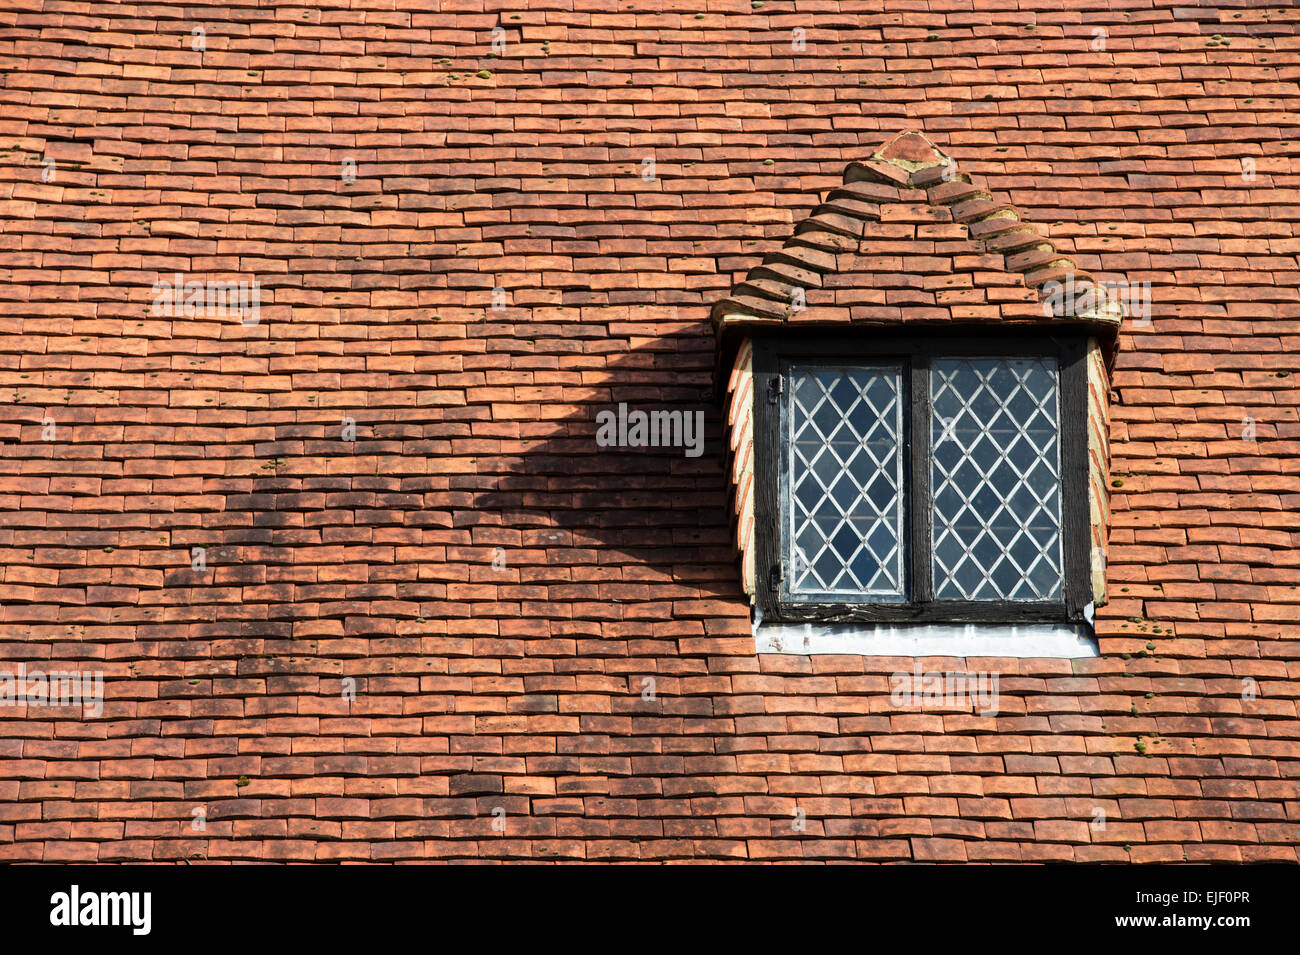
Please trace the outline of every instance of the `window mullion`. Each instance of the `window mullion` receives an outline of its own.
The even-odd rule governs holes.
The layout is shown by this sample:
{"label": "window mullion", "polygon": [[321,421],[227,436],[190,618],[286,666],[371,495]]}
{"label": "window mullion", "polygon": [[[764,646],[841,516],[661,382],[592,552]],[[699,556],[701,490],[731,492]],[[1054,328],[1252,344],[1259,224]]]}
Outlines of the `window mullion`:
{"label": "window mullion", "polygon": [[912,579],[912,602],[929,603],[933,598],[933,584],[931,574],[931,530],[932,512],[930,478],[931,431],[930,426],[930,360],[928,354],[918,352],[913,355],[910,372],[911,383],[910,394],[910,487],[908,497],[910,532],[909,554]]}

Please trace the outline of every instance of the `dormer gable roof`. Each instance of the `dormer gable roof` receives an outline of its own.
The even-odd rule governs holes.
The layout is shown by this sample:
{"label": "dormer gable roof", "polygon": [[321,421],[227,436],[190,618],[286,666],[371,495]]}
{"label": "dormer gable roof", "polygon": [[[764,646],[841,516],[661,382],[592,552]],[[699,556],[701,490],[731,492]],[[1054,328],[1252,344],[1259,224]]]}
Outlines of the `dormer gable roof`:
{"label": "dormer gable roof", "polygon": [[1007,323],[1026,325],[1070,323],[1094,331],[1108,360],[1113,357],[1123,312],[1118,300],[1068,255],[1059,252],[1041,227],[1025,220],[1013,205],[958,169],[956,163],[919,132],[906,131],[893,136],[864,161],[849,164],[842,182],[801,222],[782,248],[766,255],[711,311],[724,363],[744,328],[858,325],[878,326]]}

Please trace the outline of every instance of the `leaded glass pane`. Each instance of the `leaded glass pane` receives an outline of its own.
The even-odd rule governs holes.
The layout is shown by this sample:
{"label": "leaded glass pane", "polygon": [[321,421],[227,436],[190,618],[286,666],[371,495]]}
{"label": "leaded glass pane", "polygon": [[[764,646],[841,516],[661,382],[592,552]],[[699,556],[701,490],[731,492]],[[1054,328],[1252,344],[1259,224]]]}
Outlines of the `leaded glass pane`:
{"label": "leaded glass pane", "polygon": [[932,533],[934,594],[937,599],[996,600],[1054,600],[1062,597],[1062,563],[1058,381],[1057,363],[1052,359],[961,358],[933,360],[931,372],[932,417],[931,421],[933,518]]}
{"label": "leaded glass pane", "polygon": [[848,367],[798,366],[789,371],[788,425],[789,448],[783,505],[789,522],[785,557],[788,594],[799,599],[839,599],[865,597],[900,599],[903,595],[903,424],[902,371],[899,365]]}

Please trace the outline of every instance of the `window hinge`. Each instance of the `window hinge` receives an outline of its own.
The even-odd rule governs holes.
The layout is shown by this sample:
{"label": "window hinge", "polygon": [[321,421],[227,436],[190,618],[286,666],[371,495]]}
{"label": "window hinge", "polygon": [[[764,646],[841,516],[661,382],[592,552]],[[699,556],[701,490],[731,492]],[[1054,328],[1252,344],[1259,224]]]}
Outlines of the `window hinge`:
{"label": "window hinge", "polygon": [[783,568],[779,562],[770,569],[768,581],[768,589],[775,592],[779,590],[784,577]]}
{"label": "window hinge", "polygon": [[783,377],[778,374],[770,377],[768,381],[767,390],[768,402],[776,405],[783,390]]}

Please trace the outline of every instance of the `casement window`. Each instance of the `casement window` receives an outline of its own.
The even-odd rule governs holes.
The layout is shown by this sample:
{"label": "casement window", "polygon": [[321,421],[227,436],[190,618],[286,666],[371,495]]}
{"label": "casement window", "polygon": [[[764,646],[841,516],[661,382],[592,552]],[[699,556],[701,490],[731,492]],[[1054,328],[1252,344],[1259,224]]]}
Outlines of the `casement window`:
{"label": "casement window", "polygon": [[860,331],[850,336],[757,334],[754,339],[754,426],[758,604],[768,619],[790,621],[993,622],[1080,622],[1090,608],[1085,340],[1082,336],[1032,331],[961,337],[935,331],[903,335]]}

